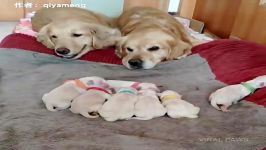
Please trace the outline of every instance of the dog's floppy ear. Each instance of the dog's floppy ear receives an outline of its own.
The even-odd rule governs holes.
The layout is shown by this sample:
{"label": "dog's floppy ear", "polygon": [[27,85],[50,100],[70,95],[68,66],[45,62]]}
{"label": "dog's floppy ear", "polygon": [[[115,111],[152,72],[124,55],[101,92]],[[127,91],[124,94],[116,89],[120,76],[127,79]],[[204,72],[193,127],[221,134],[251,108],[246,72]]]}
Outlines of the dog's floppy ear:
{"label": "dog's floppy ear", "polygon": [[127,36],[126,36],[119,38],[119,39],[116,44],[116,48],[115,53],[119,58],[121,58],[125,57],[127,53],[126,54],[124,46],[127,39]]}
{"label": "dog's floppy ear", "polygon": [[175,41],[173,43],[173,41],[169,44],[171,48],[168,54],[168,58],[167,58],[168,60],[179,59],[185,57],[191,53],[191,51],[192,45],[189,43],[187,43],[181,40],[177,40]]}
{"label": "dog's floppy ear", "polygon": [[92,34],[92,47],[96,49],[99,49],[110,46],[115,46],[115,45],[117,41],[121,36],[121,32],[117,29],[104,26],[100,25],[90,25],[90,29]]}
{"label": "dog's floppy ear", "polygon": [[50,31],[51,33],[50,28],[51,24],[48,24],[43,27],[41,29],[38,33],[37,36],[37,41],[40,42],[47,47],[51,49],[54,49],[55,47],[55,45],[52,41],[50,35]]}

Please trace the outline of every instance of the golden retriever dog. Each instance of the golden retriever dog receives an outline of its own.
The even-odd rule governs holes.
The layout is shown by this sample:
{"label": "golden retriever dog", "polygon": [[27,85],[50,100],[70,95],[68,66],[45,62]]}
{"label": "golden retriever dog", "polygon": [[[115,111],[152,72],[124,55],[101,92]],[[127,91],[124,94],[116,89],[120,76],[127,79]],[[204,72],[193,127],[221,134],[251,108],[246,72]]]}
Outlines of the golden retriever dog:
{"label": "golden retriever dog", "polygon": [[155,65],[164,60],[169,60],[178,59],[187,56],[190,52],[192,46],[192,42],[190,36],[186,32],[182,24],[178,22],[175,18],[160,10],[154,8],[140,7],[135,7],[121,14],[121,16],[117,20],[117,25],[120,29],[123,36],[117,44],[116,54],[123,59],[122,61],[125,66],[130,69],[149,69],[154,67]]}
{"label": "golden retriever dog", "polygon": [[55,50],[56,54],[62,57],[75,59],[80,57],[85,54],[90,50],[99,49],[110,46],[114,46],[117,40],[116,39],[122,35],[119,30],[113,27],[112,21],[108,18],[102,15],[91,12],[91,11],[79,8],[44,8],[36,12],[36,15],[32,18],[32,22],[33,30],[38,32],[37,40],[47,47]]}

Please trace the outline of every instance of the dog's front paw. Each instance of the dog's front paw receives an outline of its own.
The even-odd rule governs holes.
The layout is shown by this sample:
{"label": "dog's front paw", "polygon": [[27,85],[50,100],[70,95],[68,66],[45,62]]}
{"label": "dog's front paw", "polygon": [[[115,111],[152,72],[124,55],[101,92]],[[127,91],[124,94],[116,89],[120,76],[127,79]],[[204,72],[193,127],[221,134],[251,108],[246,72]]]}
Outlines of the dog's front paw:
{"label": "dog's front paw", "polygon": [[37,37],[37,41],[41,43],[48,48],[53,49],[54,49],[54,45],[51,41],[47,36],[39,35]]}

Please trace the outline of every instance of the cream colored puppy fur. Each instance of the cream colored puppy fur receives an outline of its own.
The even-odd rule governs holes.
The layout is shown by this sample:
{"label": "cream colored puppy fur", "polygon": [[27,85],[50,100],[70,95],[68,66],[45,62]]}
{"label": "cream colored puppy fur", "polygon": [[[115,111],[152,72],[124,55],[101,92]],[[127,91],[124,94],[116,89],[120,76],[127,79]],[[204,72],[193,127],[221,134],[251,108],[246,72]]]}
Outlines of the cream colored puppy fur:
{"label": "cream colored puppy fur", "polygon": [[162,105],[157,95],[156,91],[148,89],[146,90],[141,90],[139,91],[138,100],[135,105],[135,116],[137,117],[133,117],[133,119],[144,120],[149,120],[156,117],[160,117],[165,115],[166,111],[165,107]]}
{"label": "cream colored puppy fur", "polygon": [[110,86],[115,88],[124,87],[132,87],[138,90],[151,89],[157,92],[159,92],[159,90],[157,86],[155,84],[151,83],[147,83],[143,82],[144,83],[131,81],[115,80],[107,80],[107,82]]}
{"label": "cream colored puppy fur", "polygon": [[160,94],[159,94],[163,105],[166,107],[167,111],[167,115],[172,118],[179,118],[183,117],[192,118],[198,118],[198,114],[200,110],[200,108],[193,105],[188,102],[181,99],[181,95],[174,91],[166,90],[168,91],[165,91]]}
{"label": "cream colored puppy fur", "polygon": [[80,114],[88,118],[95,118],[99,117],[98,112],[98,111],[102,106],[104,103],[110,96],[111,95],[102,91],[96,90],[89,90],[78,97],[74,99],[71,105],[70,111],[76,114]]}
{"label": "cream colored puppy fur", "polygon": [[[68,108],[70,105],[72,100],[86,91],[86,88],[88,88],[87,82],[91,80],[105,80],[102,78],[98,77],[94,76],[96,77],[87,77],[81,78],[77,80],[71,80],[66,82],[62,85],[43,95],[42,100],[49,111],[56,111]],[[80,84],[84,85],[83,86],[83,87],[79,85]]]}
{"label": "cream colored puppy fur", "polygon": [[228,112],[229,111],[228,108],[229,107],[233,104],[235,104],[240,101],[245,97],[253,93],[256,89],[261,88],[266,86],[266,76],[259,76],[259,77],[241,84],[231,85],[225,87],[217,90],[211,94],[209,99],[211,103],[212,106],[218,110],[220,110],[224,112]]}
{"label": "cream colored puppy fur", "polygon": [[128,88],[124,87],[126,88],[120,88],[117,92],[117,93],[112,96],[108,101],[104,103],[102,107],[99,111],[99,114],[107,121],[115,121],[119,120],[130,119],[134,114],[134,106],[138,99],[137,96],[137,90],[133,88]]}

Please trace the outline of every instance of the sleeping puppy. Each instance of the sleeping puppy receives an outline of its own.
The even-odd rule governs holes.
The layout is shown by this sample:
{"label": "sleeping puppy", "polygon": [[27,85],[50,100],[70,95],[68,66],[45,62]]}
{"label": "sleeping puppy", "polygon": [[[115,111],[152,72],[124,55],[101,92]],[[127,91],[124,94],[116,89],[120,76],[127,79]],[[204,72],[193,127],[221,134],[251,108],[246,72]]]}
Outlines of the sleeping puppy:
{"label": "sleeping puppy", "polygon": [[104,103],[102,107],[99,111],[99,114],[107,121],[113,121],[126,119],[130,119],[134,114],[134,106],[138,99],[137,94],[137,90],[133,88],[129,88],[123,87],[125,88],[119,88],[119,89],[116,94],[109,98],[107,102]]}
{"label": "sleeping puppy", "polygon": [[182,24],[178,22],[175,18],[160,10],[153,8],[140,7],[136,7],[124,12],[117,20],[117,24],[120,29],[123,36],[119,42],[117,43],[116,54],[123,59],[122,61],[125,66],[130,69],[149,69],[154,67],[155,65],[164,60],[169,60],[178,59],[186,56],[191,53],[192,41],[191,37],[187,34]]}
{"label": "sleeping puppy", "polygon": [[62,110],[67,108],[71,105],[71,101],[83,93],[89,88],[89,84],[93,81],[97,80],[103,82],[104,82],[104,79],[99,77],[94,76],[92,77],[86,77],[75,80],[66,81],[64,84],[43,95],[42,100],[46,106],[46,108],[50,111],[55,111]]}
{"label": "sleeping puppy", "polygon": [[37,40],[49,48],[54,49],[57,55],[66,58],[71,58],[76,59],[87,53],[87,52],[95,49],[99,49],[110,46],[114,46],[116,42],[118,37],[121,37],[121,32],[117,29],[112,27],[112,22],[106,17],[102,15],[93,13],[93,12],[84,9],[76,8],[44,8],[36,12],[36,15],[32,19],[32,25],[34,30],[38,33]]}
{"label": "sleeping puppy", "polygon": [[188,102],[181,99],[181,95],[174,91],[168,90],[159,94],[163,105],[166,107],[167,111],[167,115],[172,118],[179,118],[183,117],[192,118],[198,118],[198,114],[200,110],[200,108],[193,105]]}
{"label": "sleeping puppy", "polygon": [[161,92],[160,91],[156,85],[152,83],[150,83],[142,82],[144,83],[132,81],[115,80],[107,80],[107,82],[110,86],[115,88],[124,87],[130,87],[134,88],[138,90],[144,90],[148,89],[153,90],[157,92]]}
{"label": "sleeping puppy", "polygon": [[246,82],[240,83],[242,84],[230,85],[225,87],[217,90],[210,95],[209,100],[212,106],[218,110],[225,112],[226,112],[230,111],[227,109],[233,104],[235,104],[240,101],[245,97],[253,93],[256,89],[265,87],[266,85],[266,76],[259,76],[252,80]]}
{"label": "sleeping puppy", "polygon": [[141,90],[139,91],[138,100],[135,105],[135,116],[137,116],[132,118],[132,119],[145,120],[149,120],[156,117],[164,116],[166,112],[166,110],[162,104],[161,103],[157,95],[157,92],[153,90],[148,89],[146,90]]}
{"label": "sleeping puppy", "polygon": [[105,101],[110,97],[111,92],[108,90],[109,86],[106,82],[96,82],[92,80],[91,83],[92,83],[88,89],[87,88],[88,91],[86,92],[74,99],[71,105],[70,111],[76,114],[80,114],[88,118],[95,118],[99,117],[98,112],[98,111],[102,106]]}

